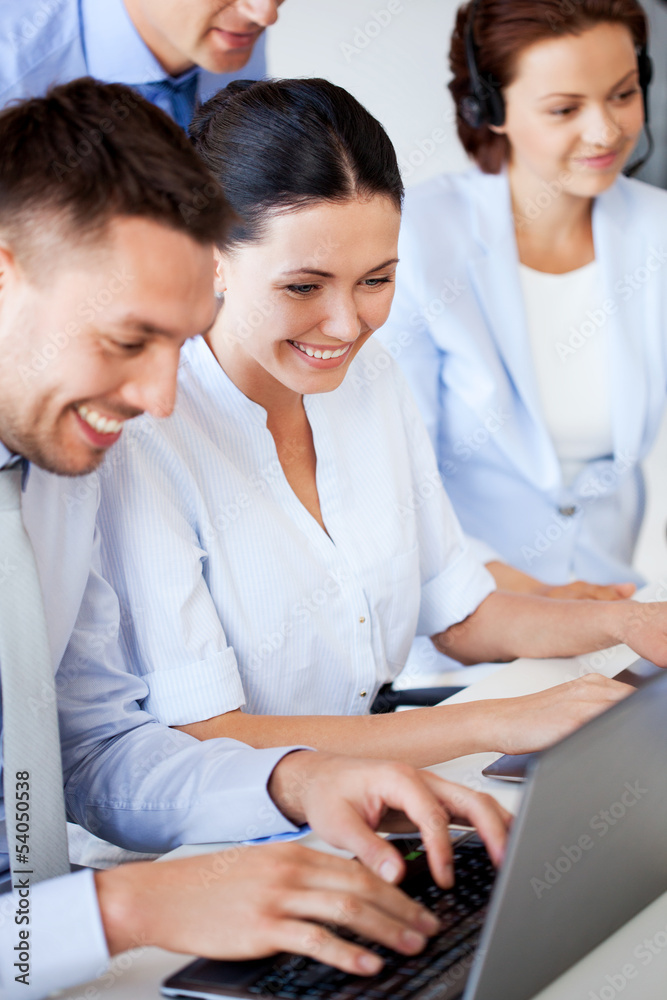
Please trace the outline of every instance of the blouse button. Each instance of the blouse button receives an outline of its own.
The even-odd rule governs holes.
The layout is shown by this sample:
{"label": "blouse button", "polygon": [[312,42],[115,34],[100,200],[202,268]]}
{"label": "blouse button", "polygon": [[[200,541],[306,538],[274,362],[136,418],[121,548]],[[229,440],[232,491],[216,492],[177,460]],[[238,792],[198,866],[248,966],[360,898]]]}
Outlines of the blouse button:
{"label": "blouse button", "polygon": [[362,698],[367,696],[367,691],[364,689],[359,692],[359,696]]}
{"label": "blouse button", "polygon": [[562,506],[558,508],[560,515],[567,517],[571,517],[575,515],[577,511],[577,507],[573,505],[571,506]]}
{"label": "blouse button", "polygon": [[365,619],[366,620],[364,616],[361,616],[359,619],[359,623],[365,623]]}

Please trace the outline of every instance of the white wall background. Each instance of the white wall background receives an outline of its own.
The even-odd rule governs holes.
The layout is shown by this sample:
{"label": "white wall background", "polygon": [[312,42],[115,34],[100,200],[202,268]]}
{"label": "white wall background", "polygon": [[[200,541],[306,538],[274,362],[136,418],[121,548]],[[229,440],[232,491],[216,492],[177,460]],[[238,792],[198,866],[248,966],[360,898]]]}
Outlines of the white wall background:
{"label": "white wall background", "polygon": [[[442,171],[466,170],[467,160],[456,138],[452,104],[446,86],[448,77],[447,52],[457,2],[450,0],[285,0],[278,23],[269,33],[269,68],[273,76],[322,76],[348,89],[384,124],[397,150],[406,185],[411,185]],[[647,464],[648,510],[636,557],[637,568],[649,578],[667,577],[667,420]]]}

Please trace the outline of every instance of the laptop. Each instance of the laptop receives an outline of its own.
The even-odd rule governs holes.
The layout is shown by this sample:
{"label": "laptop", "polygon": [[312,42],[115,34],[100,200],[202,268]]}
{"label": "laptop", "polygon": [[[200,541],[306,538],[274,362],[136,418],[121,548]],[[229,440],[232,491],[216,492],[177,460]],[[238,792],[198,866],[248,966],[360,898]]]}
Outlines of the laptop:
{"label": "laptop", "polygon": [[223,996],[239,1000],[385,1000],[528,1000],[667,890],[667,670],[644,687],[532,761],[522,802],[510,836],[506,860],[496,877],[480,842],[473,837],[455,846],[457,874],[454,890],[442,890],[431,880],[420,844],[406,845],[408,873],[402,887],[436,911],[444,926],[421,955],[407,957],[376,945],[370,946],[385,958],[386,966],[375,978],[353,976],[307,958],[283,954],[272,958],[239,962],[196,961],[162,983],[162,995],[213,1000]]}

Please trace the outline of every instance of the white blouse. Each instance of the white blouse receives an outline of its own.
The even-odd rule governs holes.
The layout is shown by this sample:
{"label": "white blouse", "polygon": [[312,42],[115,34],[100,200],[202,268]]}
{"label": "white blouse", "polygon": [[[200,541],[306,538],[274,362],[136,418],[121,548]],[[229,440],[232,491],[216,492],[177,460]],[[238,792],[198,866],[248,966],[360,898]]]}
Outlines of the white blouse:
{"label": "white blouse", "polygon": [[605,311],[597,261],[565,274],[542,273],[520,263],[520,276],[535,372],[545,421],[561,465],[564,484],[568,487],[588,462],[612,455],[613,449],[610,386],[610,361],[609,342],[605,327],[609,314]]}
{"label": "white blouse", "polygon": [[143,677],[150,690],[144,707],[168,725],[189,724],[244,706],[253,714],[365,714],[381,684],[392,680],[402,670],[415,634],[435,634],[470,615],[494,588],[492,577],[469,551],[441,483],[429,438],[401,373],[382,345],[371,340],[353,361],[342,385],[333,392],[303,397],[317,456],[317,487],[326,534],[293,493],[283,473],[263,408],[250,400],[230,381],[201,337],[185,344],[179,374],[179,398],[174,416],[160,422],[147,415],[129,423],[100,475],[103,490],[100,516],[105,574],[118,593],[121,606],[121,638],[129,667]]}

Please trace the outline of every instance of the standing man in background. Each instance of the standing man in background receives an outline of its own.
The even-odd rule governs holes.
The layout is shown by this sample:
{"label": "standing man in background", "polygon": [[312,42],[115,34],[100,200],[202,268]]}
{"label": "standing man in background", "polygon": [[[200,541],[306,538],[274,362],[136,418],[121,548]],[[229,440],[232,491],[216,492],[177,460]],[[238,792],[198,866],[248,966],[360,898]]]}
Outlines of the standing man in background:
{"label": "standing man in background", "polygon": [[187,129],[196,105],[236,78],[260,79],[266,75],[265,28],[275,23],[282,0],[175,0],[8,0],[0,11],[0,109],[13,99],[40,96],[51,86],[88,75],[104,82],[119,82],[130,86],[168,113],[182,128]]}

